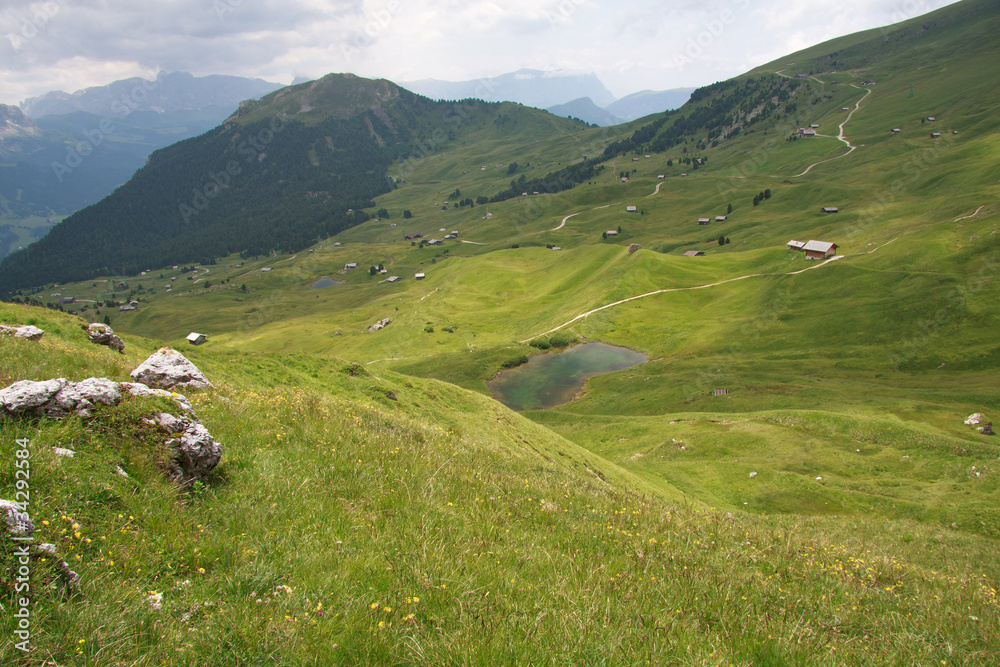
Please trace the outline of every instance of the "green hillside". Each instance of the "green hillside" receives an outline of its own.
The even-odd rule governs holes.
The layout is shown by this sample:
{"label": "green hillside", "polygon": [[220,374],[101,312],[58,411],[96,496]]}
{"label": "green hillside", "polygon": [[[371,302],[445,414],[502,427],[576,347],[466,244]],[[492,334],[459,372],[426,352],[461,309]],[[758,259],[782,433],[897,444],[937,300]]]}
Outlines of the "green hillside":
{"label": "green hillside", "polygon": [[[588,128],[520,106],[456,102],[447,118],[425,115],[417,122],[456,134],[431,150],[380,152],[393,187],[372,195],[352,224],[280,252],[218,255],[213,263],[173,261],[143,265],[152,271],[23,289],[0,313],[5,322],[35,321],[48,332],[40,345],[0,338],[0,380],[125,374],[160,344],[184,350],[219,388],[197,399],[199,414],[228,449],[207,489],[180,497],[151,471],[134,487],[94,474],[122,457],[115,418],[2,424],[5,442],[29,436],[38,442],[39,511],[54,527],[81,514],[115,544],[81,553],[87,601],[47,599],[41,622],[56,661],[167,662],[333,664],[991,664],[997,651],[1000,443],[963,422],[973,412],[1000,420],[1000,206],[1000,12],[995,4],[968,0],[898,25],[834,40],[696,92],[683,108],[614,128]],[[551,339],[610,343],[646,353],[647,363],[591,378],[573,401],[515,414],[491,398],[488,379],[544,349]],[[330,104],[318,91],[294,86],[244,110],[231,130],[262,121],[262,109]],[[127,339],[127,358],[84,345],[78,323],[106,320]],[[344,115],[394,88],[333,78]],[[813,261],[786,246],[789,240],[836,242],[836,258]],[[57,461],[44,444],[97,442],[93,455]],[[167,605],[157,616],[141,603],[149,591],[164,592]],[[307,110],[302,132],[340,121]],[[191,330],[209,336],[204,346],[186,345]],[[123,606],[120,624],[101,625]]]}
{"label": "green hillside", "polygon": [[[762,469],[775,513],[723,512],[680,491],[645,479],[652,469],[628,471],[484,397],[448,384],[342,362],[325,355],[242,353],[202,348],[185,350],[217,387],[192,397],[199,416],[226,448],[223,461],[206,486],[185,493],[164,482],[157,464],[156,439],[146,435],[140,417],[158,407],[136,400],[92,417],[8,422],[1,426],[7,453],[0,468],[7,489],[15,476],[11,444],[21,437],[31,440],[31,514],[42,540],[52,542],[81,576],[80,593],[66,598],[49,563],[33,562],[32,654],[62,664],[466,664],[589,663],[802,664],[820,660],[829,664],[984,664],[998,651],[996,538],[881,514],[835,517],[805,488],[796,492]],[[75,317],[18,306],[0,306],[2,321],[32,321],[47,332],[40,343],[0,337],[5,383],[26,378],[107,376],[119,380],[159,343],[126,336],[126,357],[87,343]],[[11,642],[17,619],[3,615],[3,661],[23,660]],[[955,480],[974,502],[995,491],[995,477],[980,482]],[[803,414],[798,418],[829,435],[840,427],[833,418]],[[17,568],[13,542],[4,536],[0,556],[7,571]],[[789,503],[818,508],[813,517],[780,512]],[[5,578],[3,604],[14,608],[12,579]],[[72,460],[53,455],[55,445],[76,449]],[[697,457],[699,427],[692,423],[689,437]],[[911,442],[913,459],[923,459],[920,443]],[[114,465],[126,468],[129,478],[114,474]]]}

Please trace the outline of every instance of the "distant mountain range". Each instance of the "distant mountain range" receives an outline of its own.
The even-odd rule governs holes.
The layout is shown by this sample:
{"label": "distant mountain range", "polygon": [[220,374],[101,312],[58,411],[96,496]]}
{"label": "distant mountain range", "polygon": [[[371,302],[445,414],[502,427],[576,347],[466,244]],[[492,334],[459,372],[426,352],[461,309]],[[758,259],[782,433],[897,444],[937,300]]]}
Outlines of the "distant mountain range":
{"label": "distant mountain range", "polygon": [[547,111],[557,116],[577,118],[586,122],[602,126],[610,126],[622,123],[623,119],[596,105],[590,97],[583,97],[566,103],[548,107]]}
{"label": "distant mountain range", "polygon": [[490,101],[511,101],[542,109],[561,104],[583,97],[589,97],[599,106],[612,103],[616,98],[594,74],[566,74],[526,69],[490,78],[456,82],[428,79],[398,84],[411,91],[438,100],[456,100],[474,98]]}
{"label": "distant mountain range", "polygon": [[58,217],[68,215],[102,199],[130,178],[147,160],[153,151],[208,131],[228,118],[243,100],[254,99],[280,88],[280,84],[229,76],[196,77],[186,72],[162,73],[154,80],[131,78],[71,93],[56,91],[24,101],[20,108],[0,104],[0,258],[44,235]]}
{"label": "distant mountain range", "polygon": [[555,115],[578,118],[589,123],[605,126],[615,125],[655,113],[678,108],[686,102],[694,88],[680,88],[663,91],[642,91],[617,100],[595,74],[567,74],[527,69],[522,69],[516,72],[475,80],[452,82],[431,79],[400,83],[404,88],[433,99],[446,100],[477,98],[489,101],[511,101],[547,110]]}
{"label": "distant mountain range", "polygon": [[137,77],[116,81],[108,85],[88,88],[71,93],[55,91],[25,100],[19,107],[32,119],[48,115],[60,115],[80,111],[121,119],[135,111],[152,111],[158,113],[177,111],[200,111],[214,106],[233,110],[242,100],[256,99],[284,86],[258,79],[219,75],[196,77],[186,72],[159,73],[153,81]]}
{"label": "distant mountain range", "polygon": [[601,126],[616,125],[661,112],[679,108],[689,99],[695,88],[678,88],[665,91],[644,90],[622,98],[602,108],[589,97],[581,98],[547,108],[549,112],[560,116],[577,118]]}
{"label": "distant mountain range", "polygon": [[668,110],[679,108],[687,102],[695,88],[678,88],[662,91],[644,90],[624,97],[604,107],[605,111],[621,119],[625,122]]}

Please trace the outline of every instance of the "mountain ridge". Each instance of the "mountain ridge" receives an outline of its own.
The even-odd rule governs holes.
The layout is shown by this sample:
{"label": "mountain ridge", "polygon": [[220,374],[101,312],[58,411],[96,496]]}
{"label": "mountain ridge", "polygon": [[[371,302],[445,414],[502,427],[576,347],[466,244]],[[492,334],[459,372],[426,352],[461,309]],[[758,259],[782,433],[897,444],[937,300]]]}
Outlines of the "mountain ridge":
{"label": "mountain ridge", "polygon": [[160,72],[152,79],[136,77],[115,81],[107,85],[90,87],[70,93],[54,91],[24,100],[19,106],[29,116],[35,118],[47,115],[62,115],[78,111],[122,119],[134,111],[154,111],[160,113],[171,111],[197,111],[212,106],[235,107],[241,101],[269,93],[283,86],[259,79],[221,75],[197,77],[187,72]]}

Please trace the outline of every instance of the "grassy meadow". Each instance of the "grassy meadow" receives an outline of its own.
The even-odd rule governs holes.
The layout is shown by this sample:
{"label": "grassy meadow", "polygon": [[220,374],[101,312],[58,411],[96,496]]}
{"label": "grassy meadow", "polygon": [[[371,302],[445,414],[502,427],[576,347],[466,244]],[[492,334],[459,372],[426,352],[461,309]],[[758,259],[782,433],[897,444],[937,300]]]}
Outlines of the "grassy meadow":
{"label": "grassy meadow", "polygon": [[[596,416],[576,419],[587,424],[586,449],[551,430],[480,395],[448,384],[306,354],[234,353],[202,347],[189,352],[216,387],[191,397],[199,416],[225,447],[224,460],[207,485],[185,492],[162,480],[162,441],[140,419],[164,406],[137,400],[91,418],[8,422],[2,426],[5,452],[17,437],[31,440],[32,515],[40,539],[54,543],[82,580],[78,595],[64,595],[48,563],[33,563],[32,644],[36,651],[26,658],[12,647],[13,618],[6,615],[0,653],[12,664],[564,664],[987,664],[998,649],[996,538],[973,527],[952,528],[915,513],[871,512],[853,502],[850,490],[780,479],[794,474],[766,457],[783,429],[800,429],[817,455],[786,462],[786,467],[814,467],[830,477],[852,474],[844,417],[817,413],[770,413],[721,427],[706,415],[675,415],[688,450],[651,443],[651,418],[633,418],[625,431]],[[7,382],[24,378],[105,376],[120,379],[159,343],[129,335],[125,357],[86,342],[77,318],[44,312],[35,322],[48,330],[41,343],[0,338]],[[969,485],[956,465],[981,459],[954,457],[948,480],[931,481],[948,458],[911,431],[888,445],[885,423],[871,423],[864,460],[890,469],[883,481],[924,476],[928,486],[950,499],[947,486]],[[737,449],[761,463],[757,496],[740,494],[724,449]],[[4,321],[34,315],[23,307],[1,306]],[[984,505],[994,477],[985,478],[971,497]],[[721,510],[744,496],[755,502],[750,512]],[[641,446],[650,465],[639,467],[626,451]],[[76,449],[72,459],[54,456],[53,445]],[[4,457],[0,474],[11,480],[13,456]],[[5,568],[13,561],[11,541],[3,540]],[[904,450],[914,456],[910,465],[895,460]],[[696,500],[707,489],[720,502]]]}

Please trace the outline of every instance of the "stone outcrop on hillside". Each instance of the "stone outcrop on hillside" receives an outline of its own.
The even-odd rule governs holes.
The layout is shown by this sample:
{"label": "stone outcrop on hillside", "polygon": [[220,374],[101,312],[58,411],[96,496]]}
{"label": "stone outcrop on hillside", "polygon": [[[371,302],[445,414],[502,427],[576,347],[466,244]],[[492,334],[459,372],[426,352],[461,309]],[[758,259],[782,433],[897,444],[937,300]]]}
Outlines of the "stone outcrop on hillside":
{"label": "stone outcrop on hillside", "polygon": [[8,325],[0,325],[0,335],[6,335],[36,341],[41,340],[44,331],[31,325],[12,326]]}
{"label": "stone outcrop on hillside", "polygon": [[45,417],[64,417],[72,412],[88,418],[91,414],[91,410],[98,404],[116,405],[122,397],[117,383],[105,378],[91,378],[75,384],[62,377],[44,381],[32,381],[28,380],[17,382],[0,391],[0,419],[21,415]]}
{"label": "stone outcrop on hillside", "polygon": [[628,247],[628,254],[632,254],[641,249],[642,246],[638,244],[634,243]]}
{"label": "stone outcrop on hillside", "polygon": [[74,384],[63,377],[45,381],[23,381],[17,382],[0,391],[0,421],[25,416],[57,418],[72,414],[90,417],[94,408],[100,404],[111,406],[118,404],[125,394],[168,398],[175,402],[182,412],[181,416],[161,413],[146,422],[158,426],[169,435],[165,442],[171,449],[170,478],[181,483],[204,482],[221,458],[222,447],[196,417],[193,409],[186,397],[160,389],[154,389],[139,383],[120,383],[104,378],[90,378]]}
{"label": "stone outcrop on hillside", "polygon": [[87,335],[90,341],[96,344],[108,346],[123,354],[125,345],[121,338],[116,335],[109,325],[99,323],[91,323],[86,329]]}
{"label": "stone outcrop on hillside", "polygon": [[982,413],[974,413],[968,417],[964,422],[967,425],[977,425],[986,419]]}
{"label": "stone outcrop on hillside", "polygon": [[161,348],[129,374],[137,381],[152,388],[169,389],[177,388],[190,389],[202,389],[213,386],[199,369],[183,355],[175,350],[168,348]]}
{"label": "stone outcrop on hillside", "polygon": [[381,320],[370,326],[368,330],[371,334],[388,326],[392,321],[389,317]]}

